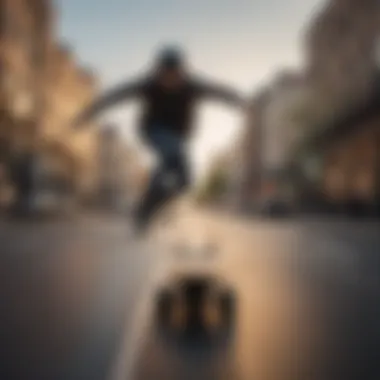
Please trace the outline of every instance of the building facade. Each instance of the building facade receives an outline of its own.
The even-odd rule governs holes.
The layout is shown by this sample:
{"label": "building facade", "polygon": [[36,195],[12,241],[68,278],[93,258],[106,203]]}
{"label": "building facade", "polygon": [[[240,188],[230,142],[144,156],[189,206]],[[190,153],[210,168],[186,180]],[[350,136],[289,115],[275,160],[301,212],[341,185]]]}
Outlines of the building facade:
{"label": "building facade", "polygon": [[46,89],[47,102],[43,121],[41,125],[41,139],[48,150],[50,146],[60,146],[60,149],[56,150],[56,157],[49,157],[51,162],[55,158],[60,160],[61,164],[66,166],[66,170],[69,171],[77,193],[84,196],[95,190],[97,174],[97,154],[99,133],[96,123],[90,122],[79,131],[74,131],[71,127],[72,122],[77,115],[94,100],[98,92],[98,82],[91,72],[78,66],[74,55],[70,49],[61,45],[54,45],[50,51],[48,75]]}
{"label": "building facade", "polygon": [[358,207],[366,214],[379,213],[380,199],[380,115],[379,111],[380,97],[378,93],[367,104],[333,123],[318,135],[310,139],[308,151],[318,158],[318,164],[314,173],[310,180],[313,184],[322,201],[333,209],[349,214],[353,207]]}
{"label": "building facade", "polygon": [[3,150],[15,148],[19,145],[24,145],[30,143],[30,139],[34,139],[38,134],[37,129],[44,110],[44,92],[43,88],[45,81],[48,43],[52,33],[52,10],[48,1],[38,0],[32,2],[25,0],[1,0],[0,9],[2,18],[0,32],[0,110],[1,114],[0,129]]}
{"label": "building facade", "polygon": [[241,209],[251,208],[258,195],[262,162],[262,148],[263,132],[264,112],[269,100],[269,93],[266,88],[253,98],[250,105],[249,112],[246,119],[242,134],[239,136],[236,148],[236,170],[237,174],[234,179],[237,183],[234,187],[236,194],[236,206]]}
{"label": "building facade", "polygon": [[233,187],[239,207],[243,209],[254,208],[268,198],[277,193],[283,193],[284,172],[288,169],[287,164],[299,132],[292,117],[291,111],[294,104],[296,104],[303,95],[303,78],[296,72],[285,70],[278,74],[271,84],[257,94],[252,100],[245,127],[236,147],[237,156],[236,165],[234,172],[236,185]]}
{"label": "building facade", "polygon": [[264,127],[262,139],[262,166],[265,171],[271,173],[276,173],[282,170],[286,165],[288,159],[300,132],[297,124],[292,115],[292,110],[304,96],[305,88],[305,83],[303,78],[299,73],[288,70],[282,70],[273,81],[270,87],[270,98],[264,112],[264,119],[263,121]]}
{"label": "building facade", "polygon": [[55,30],[55,11],[50,0],[0,0],[1,21],[0,26],[0,148],[3,165],[11,158],[27,152],[32,152],[45,169],[63,173],[78,195],[84,195],[94,190],[96,181],[97,131],[95,127],[90,125],[81,132],[75,134],[69,127],[71,119],[93,100],[97,93],[98,84],[94,75],[77,64],[74,54],[57,41]]}
{"label": "building facade", "polygon": [[24,0],[0,0],[0,14],[1,18],[0,25],[0,170],[3,174],[0,183],[1,201],[2,205],[7,205],[15,197],[14,173],[11,173],[10,166],[14,167],[16,161],[20,162],[20,157],[28,155],[32,151],[37,149],[36,145],[38,140],[39,127],[44,110],[44,89],[45,81],[48,43],[52,34],[53,12],[49,1],[41,0],[30,1]]}
{"label": "building facade", "polygon": [[320,199],[334,207],[346,210],[349,204],[361,204],[370,209],[378,202],[379,192],[379,117],[376,103],[380,93],[378,76],[379,66],[380,4],[375,0],[354,1],[350,0],[330,0],[311,22],[306,35],[307,65],[307,73],[310,86],[318,96],[313,100],[316,106],[327,111],[317,124],[317,128],[306,133],[306,143],[299,142],[303,147],[303,156],[299,159],[306,186],[306,194],[311,193],[306,199]]}
{"label": "building facade", "polygon": [[368,92],[372,85],[372,79],[377,68],[379,56],[380,7],[377,0],[330,0],[316,15],[310,24],[305,36],[306,63],[306,70],[313,87],[319,94],[319,101],[335,110],[349,106],[358,102],[365,102]]}
{"label": "building facade", "polygon": [[100,201],[104,206],[111,207],[125,206],[130,205],[138,201],[144,188],[147,172],[142,163],[141,157],[129,146],[127,142],[121,135],[120,131],[113,125],[107,125],[102,130],[99,144],[98,157],[98,188]]}

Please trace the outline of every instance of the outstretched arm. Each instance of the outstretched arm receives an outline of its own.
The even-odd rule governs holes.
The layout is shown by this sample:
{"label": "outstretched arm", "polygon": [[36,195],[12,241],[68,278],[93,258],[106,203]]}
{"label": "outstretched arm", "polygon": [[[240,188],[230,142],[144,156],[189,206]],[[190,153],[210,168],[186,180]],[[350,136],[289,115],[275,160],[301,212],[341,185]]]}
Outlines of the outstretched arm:
{"label": "outstretched arm", "polygon": [[226,103],[230,104],[234,106],[243,107],[245,106],[245,101],[239,93],[232,89],[228,87],[221,85],[205,81],[197,81],[195,85],[197,91],[200,96],[207,98],[219,100]]}
{"label": "outstretched arm", "polygon": [[124,84],[112,90],[96,101],[81,113],[76,119],[73,125],[78,128],[91,119],[102,112],[116,105],[121,102],[140,95],[143,91],[145,83],[141,81],[136,81],[136,82]]}

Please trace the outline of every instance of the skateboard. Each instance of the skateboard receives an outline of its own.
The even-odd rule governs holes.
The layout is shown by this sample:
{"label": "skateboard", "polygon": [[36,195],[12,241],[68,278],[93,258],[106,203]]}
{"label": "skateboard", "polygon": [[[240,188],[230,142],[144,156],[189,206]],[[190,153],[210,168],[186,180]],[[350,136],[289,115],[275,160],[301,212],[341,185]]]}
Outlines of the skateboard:
{"label": "skateboard", "polygon": [[159,327],[165,331],[180,335],[188,333],[199,332],[210,334],[217,334],[218,332],[230,330],[234,324],[235,306],[236,302],[234,292],[227,282],[210,273],[206,274],[194,273],[189,272],[180,274],[170,279],[158,289],[156,300],[156,316]]}
{"label": "skateboard", "polygon": [[[160,257],[161,262],[167,259],[166,274],[157,285],[155,300],[155,318],[159,329],[177,336],[191,332],[202,332],[208,334],[216,334],[231,329],[234,323],[236,306],[236,297],[232,285],[220,273],[218,269],[220,250],[217,241],[202,227],[198,229],[194,227],[198,223],[189,220],[187,216],[181,222],[181,212],[171,213],[170,223],[162,224],[168,234],[162,232],[162,236],[166,236],[164,245],[166,251]],[[186,223],[182,231],[176,227],[183,226],[182,222]]]}

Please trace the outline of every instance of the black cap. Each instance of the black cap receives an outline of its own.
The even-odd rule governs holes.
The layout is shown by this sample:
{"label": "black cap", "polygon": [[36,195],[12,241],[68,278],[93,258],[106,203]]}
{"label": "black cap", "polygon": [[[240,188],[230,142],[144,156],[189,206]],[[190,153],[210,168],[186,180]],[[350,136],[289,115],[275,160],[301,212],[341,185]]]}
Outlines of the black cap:
{"label": "black cap", "polygon": [[183,54],[180,49],[173,47],[165,47],[159,54],[157,61],[157,65],[161,68],[175,69],[180,68],[182,67],[184,63],[184,59]]}

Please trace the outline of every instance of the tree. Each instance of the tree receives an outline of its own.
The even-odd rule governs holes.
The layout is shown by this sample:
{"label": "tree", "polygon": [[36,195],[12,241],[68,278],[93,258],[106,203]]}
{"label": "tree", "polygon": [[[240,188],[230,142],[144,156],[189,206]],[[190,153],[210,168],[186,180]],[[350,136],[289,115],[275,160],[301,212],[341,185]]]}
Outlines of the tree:
{"label": "tree", "polygon": [[219,200],[222,196],[226,193],[228,184],[228,174],[226,166],[219,161],[214,163],[208,173],[205,179],[198,190],[196,194],[196,198],[199,202],[204,203],[208,203]]}

